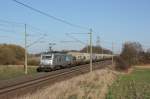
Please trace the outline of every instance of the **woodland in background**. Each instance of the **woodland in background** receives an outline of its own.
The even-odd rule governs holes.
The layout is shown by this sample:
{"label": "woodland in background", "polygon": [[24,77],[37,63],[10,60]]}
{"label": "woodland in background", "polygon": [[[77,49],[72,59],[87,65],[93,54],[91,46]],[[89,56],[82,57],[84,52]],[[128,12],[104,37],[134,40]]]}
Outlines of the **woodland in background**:
{"label": "woodland in background", "polygon": [[136,42],[127,42],[123,44],[122,50],[121,54],[117,57],[115,57],[116,61],[116,68],[119,69],[127,69],[134,65],[143,64],[149,64],[150,62],[150,49],[148,49],[145,51],[140,43]]}
{"label": "woodland in background", "polygon": [[[101,47],[102,46],[93,46],[92,49],[93,53],[99,54],[103,54],[101,53],[106,54],[112,54],[112,51]],[[82,52],[86,52],[84,53],[90,52],[90,46],[85,46],[84,48],[79,51]]]}
{"label": "woodland in background", "polygon": [[[25,53],[25,49],[22,47],[18,45],[10,44],[0,44],[0,65],[24,65],[24,58],[25,54],[23,53]],[[31,65],[37,65],[39,64],[39,60],[36,56],[29,54],[28,55],[28,64]]]}
{"label": "woodland in background", "polygon": [[[119,69],[127,69],[131,67],[132,65],[141,64],[149,64],[150,62],[150,49],[146,50],[143,50],[143,48],[141,44],[137,42],[127,42],[123,44],[122,51],[119,56],[115,57],[116,63],[116,68]],[[25,52],[24,48],[18,45],[10,44],[0,44],[0,65],[24,65],[24,52]],[[40,58],[40,54],[28,54],[28,64],[31,65],[39,65]],[[93,46],[93,53],[99,53],[99,54],[103,52],[105,54],[111,54],[112,52],[110,50],[102,48],[103,47],[97,46]],[[79,51],[81,52],[89,52],[90,50],[90,46],[85,46],[84,48]]]}
{"label": "woodland in background", "polygon": [[0,64],[3,65],[7,65],[11,64],[12,65],[16,64],[19,65],[24,63],[24,52],[25,52],[24,48],[21,47],[21,46],[10,44],[0,44]]}

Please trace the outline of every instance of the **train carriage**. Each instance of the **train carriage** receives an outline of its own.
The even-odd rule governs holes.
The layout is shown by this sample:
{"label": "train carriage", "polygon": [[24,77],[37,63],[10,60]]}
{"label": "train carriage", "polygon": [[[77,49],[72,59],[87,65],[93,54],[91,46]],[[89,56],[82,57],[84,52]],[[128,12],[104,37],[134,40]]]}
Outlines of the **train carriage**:
{"label": "train carriage", "polygon": [[[76,66],[84,64],[88,64],[90,61],[90,54],[88,53],[73,52],[69,52],[67,53],[55,53],[41,54],[41,58],[40,65],[37,69],[38,72],[43,71],[49,71],[68,67]],[[110,54],[92,54],[92,58],[93,62],[102,61],[100,60],[109,59],[113,56]]]}

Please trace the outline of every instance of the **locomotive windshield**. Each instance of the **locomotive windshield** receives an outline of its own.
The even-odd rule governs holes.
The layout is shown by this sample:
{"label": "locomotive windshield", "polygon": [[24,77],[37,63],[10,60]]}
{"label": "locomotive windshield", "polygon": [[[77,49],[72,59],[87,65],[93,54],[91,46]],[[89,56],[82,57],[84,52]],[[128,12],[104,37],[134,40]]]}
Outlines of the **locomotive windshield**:
{"label": "locomotive windshield", "polygon": [[51,56],[42,56],[42,59],[51,59],[53,57]]}

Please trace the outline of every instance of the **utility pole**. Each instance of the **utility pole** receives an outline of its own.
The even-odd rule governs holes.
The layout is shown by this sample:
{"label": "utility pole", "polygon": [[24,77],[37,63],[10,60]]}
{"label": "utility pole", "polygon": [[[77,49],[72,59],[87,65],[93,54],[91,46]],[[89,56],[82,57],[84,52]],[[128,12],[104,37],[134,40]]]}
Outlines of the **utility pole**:
{"label": "utility pole", "polygon": [[89,41],[87,39],[87,53],[89,53],[88,48],[89,50]]}
{"label": "utility pole", "polygon": [[104,56],[103,47],[101,45],[101,48],[102,58],[103,60]]}
{"label": "utility pole", "polygon": [[113,57],[114,49],[114,43],[112,41],[112,67],[114,63],[114,55]]}
{"label": "utility pole", "polygon": [[28,72],[28,67],[27,64],[28,66],[27,59],[27,36],[26,27],[26,23],[25,26],[25,57],[24,70],[25,74],[29,73]]}
{"label": "utility pole", "polygon": [[102,59],[104,58],[104,54],[102,44],[102,40],[100,40],[101,45],[101,49]]}
{"label": "utility pole", "polygon": [[[90,50],[89,51],[87,50],[89,52],[90,56],[90,71],[91,73],[93,69],[92,62],[92,55],[93,57],[92,52],[92,29],[90,29],[89,33],[74,33],[77,34],[88,34],[89,36],[90,41],[89,39],[90,46],[89,44],[90,48]],[[83,41],[77,40],[77,39],[73,37],[68,35],[69,37],[83,44],[86,44],[82,42]]]}
{"label": "utility pole", "polygon": [[90,36],[90,71],[91,73],[93,69],[92,62],[92,29],[90,29],[90,34],[89,32]]}

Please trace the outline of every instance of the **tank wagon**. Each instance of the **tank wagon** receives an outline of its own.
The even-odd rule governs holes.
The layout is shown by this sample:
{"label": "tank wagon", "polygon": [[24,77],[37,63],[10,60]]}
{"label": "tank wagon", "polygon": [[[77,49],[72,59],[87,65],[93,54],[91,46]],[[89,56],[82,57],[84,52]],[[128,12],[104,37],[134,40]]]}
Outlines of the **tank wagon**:
{"label": "tank wagon", "polygon": [[[41,54],[40,64],[38,68],[37,69],[38,72],[45,71],[50,71],[59,69],[64,68],[81,65],[84,64],[88,64],[90,61],[90,54],[88,53],[73,52],[70,52],[66,53],[53,53]],[[92,54],[92,58],[93,62],[94,62],[106,59],[109,59],[113,56],[109,54]]]}

